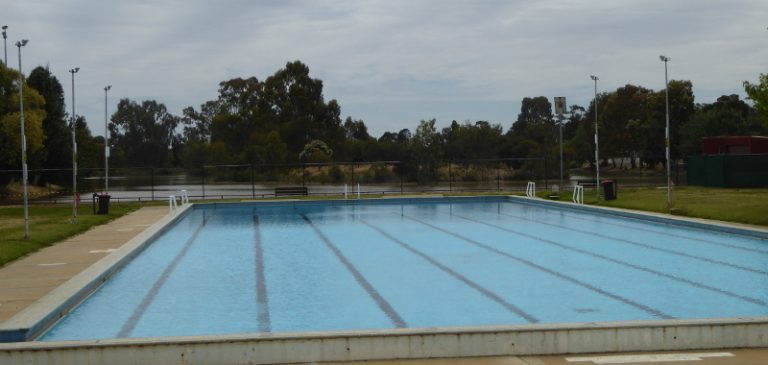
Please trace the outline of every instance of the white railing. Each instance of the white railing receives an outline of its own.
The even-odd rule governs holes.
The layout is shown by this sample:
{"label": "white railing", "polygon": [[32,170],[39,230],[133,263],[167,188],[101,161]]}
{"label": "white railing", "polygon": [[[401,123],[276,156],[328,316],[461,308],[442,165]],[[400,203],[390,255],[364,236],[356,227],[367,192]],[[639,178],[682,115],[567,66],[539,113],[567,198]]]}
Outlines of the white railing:
{"label": "white railing", "polygon": [[526,192],[526,196],[530,198],[536,197],[536,187],[535,182],[530,181],[527,183]]}
{"label": "white railing", "polygon": [[359,201],[360,197],[360,193],[361,195],[360,189],[360,185],[358,182],[357,187],[357,198]]}
{"label": "white railing", "polygon": [[575,185],[574,187],[572,199],[574,203],[579,204],[584,204],[583,201],[584,190],[582,185]]}
{"label": "white railing", "polygon": [[170,213],[174,213],[174,211],[178,209],[178,207],[177,200],[175,195],[170,195],[169,198],[169,209]]}
{"label": "white railing", "polygon": [[188,193],[186,189],[181,189],[180,192],[181,204],[188,204],[190,203]]}

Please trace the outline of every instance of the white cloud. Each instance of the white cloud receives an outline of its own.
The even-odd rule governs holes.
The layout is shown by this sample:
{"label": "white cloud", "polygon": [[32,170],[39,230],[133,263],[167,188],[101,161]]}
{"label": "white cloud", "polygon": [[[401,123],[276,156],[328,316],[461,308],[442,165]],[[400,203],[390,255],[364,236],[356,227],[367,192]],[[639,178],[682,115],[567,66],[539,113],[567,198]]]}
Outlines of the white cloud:
{"label": "white cloud", "polygon": [[[720,94],[742,93],[741,81],[756,79],[768,58],[768,8],[760,1],[717,1],[713,0],[643,1],[441,1],[437,0],[327,1],[94,1],[58,2],[25,0],[3,5],[3,23],[9,25],[9,41],[29,37],[30,43],[24,51],[24,70],[48,63],[69,94],[69,67],[82,67],[76,78],[78,113],[86,116],[95,135],[103,132],[103,85],[113,84],[111,109],[118,98],[155,99],[166,104],[173,113],[215,98],[219,82],[236,76],[265,78],[290,61],[298,59],[309,65],[312,75],[324,80],[326,99],[338,99],[345,114],[364,119],[373,133],[415,127],[420,119],[436,117],[442,126],[454,119],[488,120],[509,126],[516,116],[521,98],[529,95],[568,96],[569,103],[588,104],[593,93],[589,74],[600,75],[599,90],[611,90],[630,82],[657,90],[663,87],[663,64],[657,59],[660,53],[671,57],[670,78],[692,80],[698,101],[711,102]],[[9,49],[9,62],[15,67],[15,49]]]}

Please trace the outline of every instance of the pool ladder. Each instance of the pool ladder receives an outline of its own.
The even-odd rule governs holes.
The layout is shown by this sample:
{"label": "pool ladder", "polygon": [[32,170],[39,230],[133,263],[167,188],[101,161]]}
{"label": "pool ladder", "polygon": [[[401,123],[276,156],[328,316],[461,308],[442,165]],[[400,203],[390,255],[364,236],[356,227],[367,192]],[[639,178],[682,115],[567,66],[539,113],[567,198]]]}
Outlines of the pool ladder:
{"label": "pool ladder", "polygon": [[[177,202],[177,196],[175,195],[170,195],[169,198],[169,209],[170,213],[174,213],[179,207],[179,205]],[[181,189],[180,192],[179,200],[181,201],[181,205],[188,204],[190,203],[188,194],[186,189]]]}
{"label": "pool ladder", "polygon": [[583,186],[581,185],[575,185],[574,187],[572,199],[574,203],[583,205]]}
{"label": "pool ladder", "polygon": [[536,186],[535,182],[531,181],[530,180],[527,184],[526,191],[526,196],[530,198],[532,198],[536,197]]}

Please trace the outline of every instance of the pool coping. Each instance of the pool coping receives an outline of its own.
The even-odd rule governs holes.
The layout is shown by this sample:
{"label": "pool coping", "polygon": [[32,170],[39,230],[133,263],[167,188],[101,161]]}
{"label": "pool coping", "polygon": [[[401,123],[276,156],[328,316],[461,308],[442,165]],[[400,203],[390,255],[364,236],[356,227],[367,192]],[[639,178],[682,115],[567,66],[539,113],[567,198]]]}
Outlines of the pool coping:
{"label": "pool coping", "polygon": [[[229,335],[117,339],[82,341],[0,343],[0,360],[7,356],[33,356],[37,354],[63,351],[67,353],[110,354],[123,352],[128,348],[154,348],[167,350],[175,356],[194,356],[195,352],[226,348],[239,354],[248,353],[260,363],[281,363],[311,361],[341,361],[409,358],[552,354],[621,351],[710,349],[728,347],[768,347],[768,317],[702,319],[520,325],[396,329],[380,330],[285,333],[260,333]],[[167,215],[114,252],[60,286],[40,300],[0,325],[0,342],[25,341],[33,339],[55,323],[146,247],[155,238],[193,209],[192,204],[186,204],[176,213]],[[356,200],[290,201],[243,202],[247,204],[328,204],[350,205],[362,203],[430,202],[434,201],[500,199],[526,204],[545,206],[653,221],[746,235],[768,239],[768,229],[733,223],[606,207],[587,206],[527,197],[494,195],[459,197],[392,197]],[[151,357],[147,357],[148,364],[157,361]],[[200,206],[216,205],[221,203],[204,203]],[[23,358],[9,357],[16,362]]]}
{"label": "pool coping", "polygon": [[185,216],[193,205],[185,204],[175,211],[165,216],[114,251],[54,289],[50,292],[0,325],[0,343],[11,342],[28,341],[38,336],[84,300],[102,284],[138,254],[156,237],[170,228],[171,224]]}

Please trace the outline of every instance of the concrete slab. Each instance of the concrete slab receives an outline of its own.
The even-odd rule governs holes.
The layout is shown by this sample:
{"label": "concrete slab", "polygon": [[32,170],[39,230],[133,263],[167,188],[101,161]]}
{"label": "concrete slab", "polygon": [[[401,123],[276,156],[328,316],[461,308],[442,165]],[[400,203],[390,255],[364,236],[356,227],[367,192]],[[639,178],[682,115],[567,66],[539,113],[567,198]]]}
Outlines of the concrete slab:
{"label": "concrete slab", "polygon": [[168,214],[167,207],[145,207],[127,215],[51,246],[0,268],[0,323],[7,320],[57,287],[103,258],[143,231],[152,224]]}

